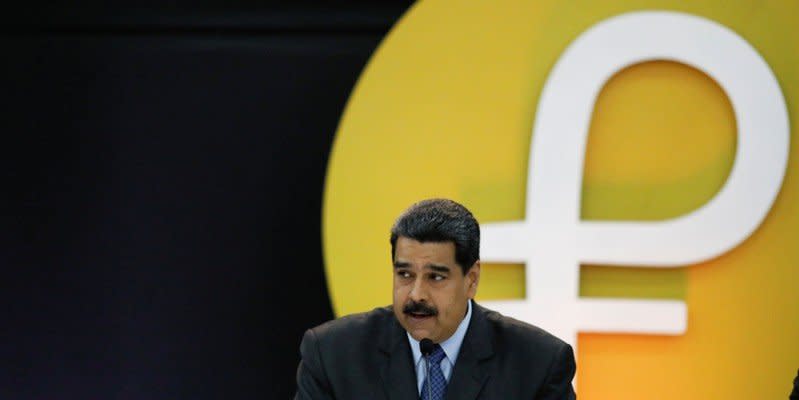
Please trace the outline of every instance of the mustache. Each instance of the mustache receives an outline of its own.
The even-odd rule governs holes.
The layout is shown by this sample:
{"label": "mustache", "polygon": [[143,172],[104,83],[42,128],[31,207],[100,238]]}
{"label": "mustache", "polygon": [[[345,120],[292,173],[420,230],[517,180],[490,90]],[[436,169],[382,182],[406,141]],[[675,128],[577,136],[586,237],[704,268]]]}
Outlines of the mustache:
{"label": "mustache", "polygon": [[403,306],[403,314],[418,314],[436,316],[438,313],[437,309],[424,303],[411,301]]}

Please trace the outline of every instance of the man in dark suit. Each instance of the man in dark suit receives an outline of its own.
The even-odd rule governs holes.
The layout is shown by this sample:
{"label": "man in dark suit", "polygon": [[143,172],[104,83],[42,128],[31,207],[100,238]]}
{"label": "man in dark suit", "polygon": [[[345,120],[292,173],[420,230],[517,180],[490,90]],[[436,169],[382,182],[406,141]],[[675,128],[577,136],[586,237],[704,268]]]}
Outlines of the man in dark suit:
{"label": "man in dark suit", "polygon": [[393,270],[393,306],[341,318],[306,331],[300,349],[302,358],[297,373],[298,390],[295,399],[464,399],[528,399],[553,400],[576,399],[571,383],[576,368],[572,349],[568,344],[538,328],[486,309],[473,302],[480,276],[479,247],[479,225],[467,208],[451,200],[431,199],[414,204],[400,216],[391,231]]}

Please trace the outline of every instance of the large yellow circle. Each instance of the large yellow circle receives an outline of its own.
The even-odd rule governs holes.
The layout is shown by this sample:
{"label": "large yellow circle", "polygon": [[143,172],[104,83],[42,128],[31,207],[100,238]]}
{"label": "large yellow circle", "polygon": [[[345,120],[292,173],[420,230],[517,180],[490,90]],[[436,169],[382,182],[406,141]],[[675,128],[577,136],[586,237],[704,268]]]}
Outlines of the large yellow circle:
{"label": "large yellow circle", "polygon": [[[669,9],[700,15],[728,26],[751,43],[774,69],[790,108],[799,99],[799,2],[752,2],[604,1],[589,4],[551,1],[424,1],[413,6],[388,35],[367,66],[353,92],[338,129],[328,168],[323,207],[323,242],[328,289],[337,316],[391,303],[390,227],[397,215],[411,203],[426,197],[449,197],[469,206],[481,223],[523,219],[529,149],[537,99],[551,67],[571,41],[593,24],[620,13],[644,9]],[[798,166],[792,151],[783,190],[769,218],[748,242],[726,255],[700,266],[654,272],[589,266],[582,268],[581,296],[667,297],[685,299],[689,308],[689,334],[677,337],[579,335],[580,398],[610,399],[669,398],[780,398],[799,362],[799,345],[789,337],[799,337],[799,312],[799,297],[790,283],[799,281],[795,267],[799,251],[785,241],[799,232],[799,212],[788,203],[799,195],[799,188],[790,169]],[[663,219],[689,211],[707,201],[725,180],[733,157],[735,121],[727,99],[712,80],[687,67],[669,63],[649,63],[626,70],[608,84],[598,100],[590,133],[583,190],[583,219]],[[491,266],[485,267],[477,299],[524,297],[523,266]],[[762,311],[775,308],[785,310],[777,321],[764,320]],[[795,106],[790,109],[793,143],[798,142]],[[768,297],[750,287],[753,279],[768,290]],[[743,344],[762,336],[771,338],[747,349]],[[732,356],[748,360],[748,365],[730,363]],[[758,365],[758,379],[750,379],[751,365]]]}

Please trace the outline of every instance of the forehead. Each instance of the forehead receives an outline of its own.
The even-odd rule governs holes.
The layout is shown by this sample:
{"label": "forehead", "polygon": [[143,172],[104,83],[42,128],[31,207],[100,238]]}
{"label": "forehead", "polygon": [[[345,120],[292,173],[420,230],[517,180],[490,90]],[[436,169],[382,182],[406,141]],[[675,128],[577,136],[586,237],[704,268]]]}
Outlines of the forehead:
{"label": "forehead", "polygon": [[455,263],[455,247],[454,243],[450,241],[442,242],[420,242],[414,239],[401,236],[397,239],[395,247],[395,261],[400,261],[412,263],[433,263],[451,265]]}

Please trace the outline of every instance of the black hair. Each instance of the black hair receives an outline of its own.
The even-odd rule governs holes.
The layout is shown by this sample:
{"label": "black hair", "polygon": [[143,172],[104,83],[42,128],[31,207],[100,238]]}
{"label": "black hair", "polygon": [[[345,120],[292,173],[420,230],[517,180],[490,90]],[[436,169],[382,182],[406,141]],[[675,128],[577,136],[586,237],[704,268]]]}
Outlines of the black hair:
{"label": "black hair", "polygon": [[479,258],[480,232],[478,223],[471,212],[462,205],[452,200],[435,198],[424,200],[416,203],[411,206],[400,215],[391,229],[391,235],[390,239],[392,260],[394,260],[397,238],[404,237],[421,242],[453,242],[455,246],[455,258],[465,275]]}

